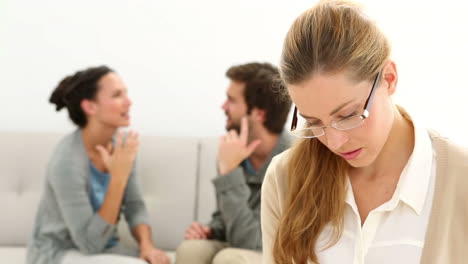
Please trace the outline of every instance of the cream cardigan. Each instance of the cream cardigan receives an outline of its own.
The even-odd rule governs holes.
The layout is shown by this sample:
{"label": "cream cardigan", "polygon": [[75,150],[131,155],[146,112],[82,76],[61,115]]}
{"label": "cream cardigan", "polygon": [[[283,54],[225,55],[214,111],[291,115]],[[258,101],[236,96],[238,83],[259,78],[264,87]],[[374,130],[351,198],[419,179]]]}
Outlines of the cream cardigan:
{"label": "cream cardigan", "polygon": [[[421,260],[421,264],[449,264],[468,263],[468,149],[456,145],[436,133],[431,131],[430,133],[433,145],[436,152],[436,179],[433,204]],[[274,264],[272,250],[279,220],[283,211],[287,193],[287,158],[289,150],[273,159],[266,174],[262,189],[261,217],[263,240],[263,264]]]}

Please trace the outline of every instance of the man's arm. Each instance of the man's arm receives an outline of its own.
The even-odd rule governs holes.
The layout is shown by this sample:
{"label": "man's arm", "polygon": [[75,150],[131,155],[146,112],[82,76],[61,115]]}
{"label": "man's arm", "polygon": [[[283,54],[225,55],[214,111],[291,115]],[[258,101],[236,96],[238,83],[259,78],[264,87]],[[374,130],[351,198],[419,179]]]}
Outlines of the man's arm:
{"label": "man's arm", "polygon": [[211,234],[208,238],[210,239],[222,241],[226,241],[226,232],[225,227],[224,220],[221,216],[219,209],[212,214],[212,218],[208,226],[209,226],[211,230]]}
{"label": "man's arm", "polygon": [[249,207],[248,200],[251,194],[250,190],[245,181],[242,169],[240,167],[227,174],[212,180],[216,190],[217,201],[219,208],[219,218],[222,219],[225,229],[225,237],[231,246],[241,248],[256,250],[262,250],[260,218],[260,204],[254,208]]}

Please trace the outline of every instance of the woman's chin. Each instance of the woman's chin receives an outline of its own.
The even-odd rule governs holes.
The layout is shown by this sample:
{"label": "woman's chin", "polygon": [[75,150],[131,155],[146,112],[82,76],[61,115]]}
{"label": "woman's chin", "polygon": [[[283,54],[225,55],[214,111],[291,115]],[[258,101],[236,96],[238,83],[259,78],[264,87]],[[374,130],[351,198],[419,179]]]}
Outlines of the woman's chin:
{"label": "woman's chin", "polygon": [[126,120],[124,121],[118,122],[116,125],[116,127],[129,127],[131,124],[130,120]]}

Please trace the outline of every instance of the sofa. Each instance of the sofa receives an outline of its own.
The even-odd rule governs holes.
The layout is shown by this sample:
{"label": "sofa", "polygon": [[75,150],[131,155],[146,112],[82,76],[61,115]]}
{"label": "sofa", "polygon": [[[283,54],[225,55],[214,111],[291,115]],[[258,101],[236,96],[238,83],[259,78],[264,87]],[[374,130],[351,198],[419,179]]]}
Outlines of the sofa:
{"label": "sofa", "polygon": [[[217,138],[173,137],[143,136],[140,140],[140,147],[137,159],[137,173],[141,183],[147,208],[150,214],[154,240],[156,247],[164,249],[174,261],[175,249],[183,239],[185,229],[194,221],[205,223],[209,222],[211,215],[215,208],[215,194],[211,181],[216,175],[216,166]],[[0,263],[19,264],[25,263],[27,242],[30,238],[36,211],[43,191],[45,172],[49,156],[60,139],[64,136],[63,134],[32,132],[16,132],[2,131],[0,135],[0,208],[2,208],[0,219]],[[130,245],[135,243],[122,217],[119,226],[122,242]]]}

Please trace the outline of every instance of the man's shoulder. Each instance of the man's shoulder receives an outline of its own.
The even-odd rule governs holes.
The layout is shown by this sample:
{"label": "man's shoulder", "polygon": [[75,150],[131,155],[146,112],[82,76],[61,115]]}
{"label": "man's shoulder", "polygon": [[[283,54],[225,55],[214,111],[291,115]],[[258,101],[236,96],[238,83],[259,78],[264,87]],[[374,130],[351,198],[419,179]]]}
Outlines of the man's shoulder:
{"label": "man's shoulder", "polygon": [[287,150],[293,145],[294,141],[295,138],[291,136],[291,134],[284,130],[279,134],[279,135],[277,143],[277,146],[274,151],[276,153],[273,153],[274,155],[275,156]]}

